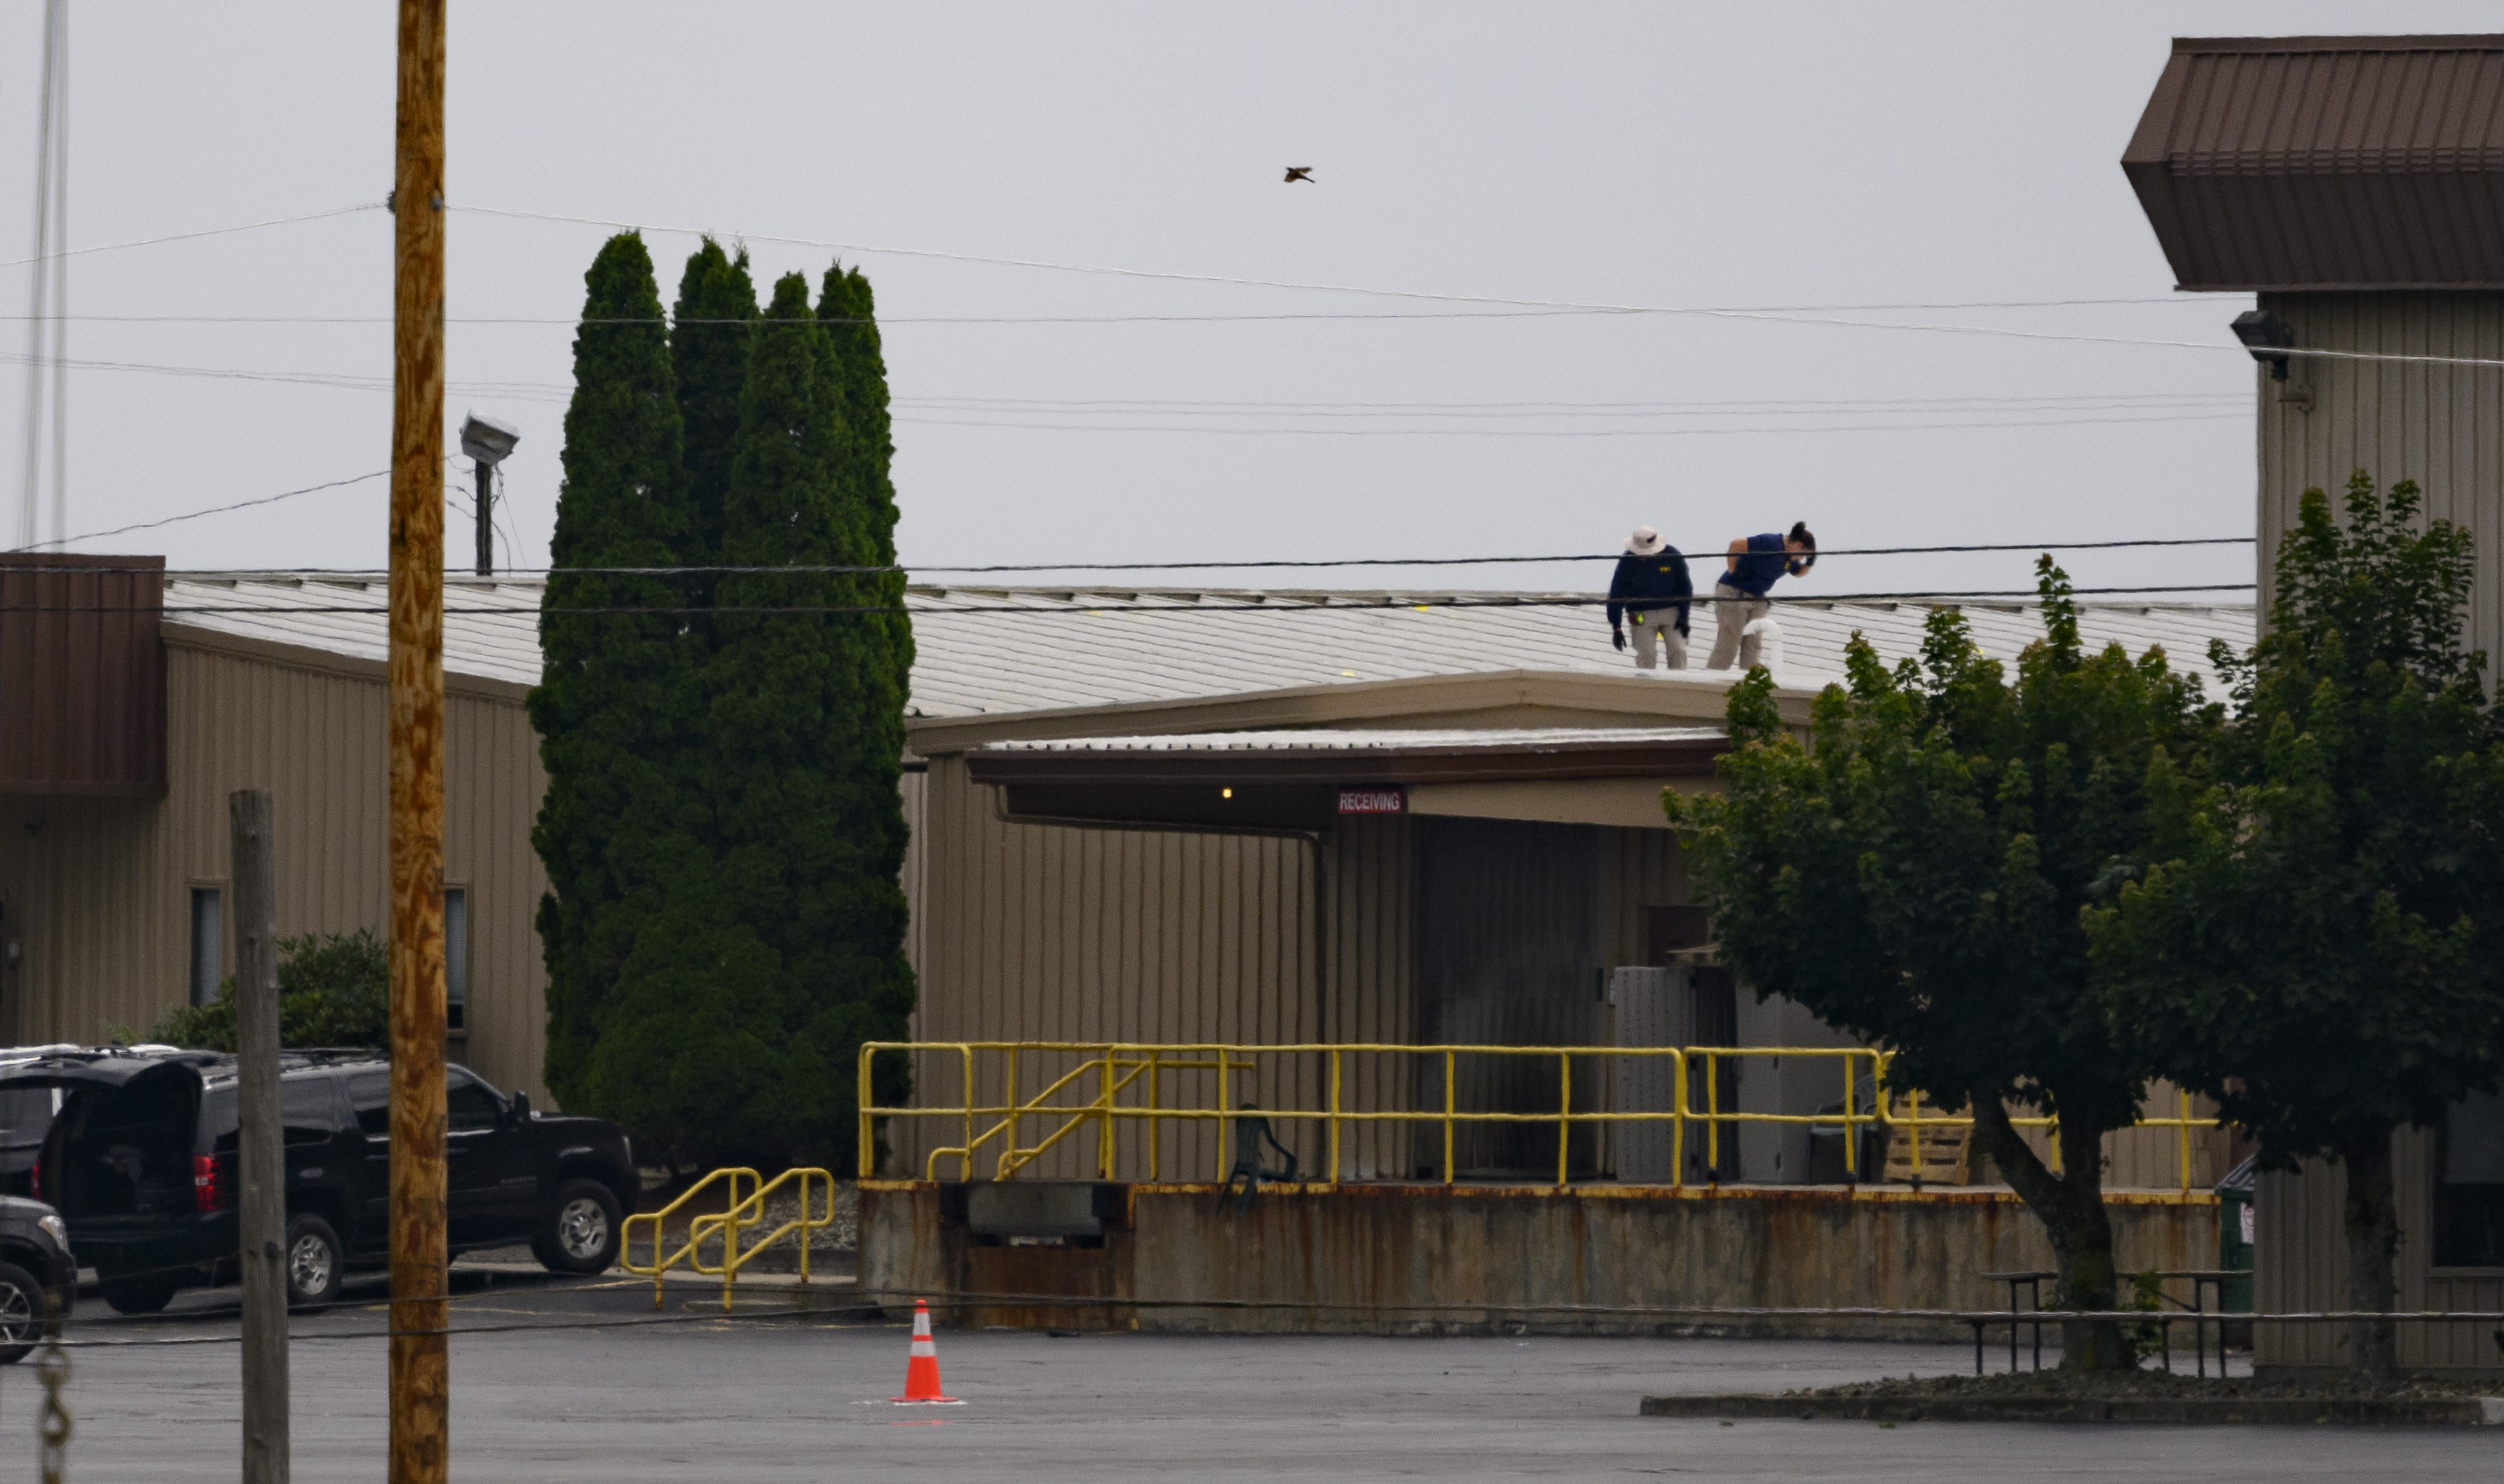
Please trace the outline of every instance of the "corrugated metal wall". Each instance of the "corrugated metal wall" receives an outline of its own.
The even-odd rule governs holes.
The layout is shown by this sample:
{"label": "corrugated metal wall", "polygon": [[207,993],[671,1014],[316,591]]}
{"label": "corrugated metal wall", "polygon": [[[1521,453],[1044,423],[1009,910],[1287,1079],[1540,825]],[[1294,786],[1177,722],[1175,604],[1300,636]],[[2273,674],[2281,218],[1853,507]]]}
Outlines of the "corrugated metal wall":
{"label": "corrugated metal wall", "polygon": [[[2364,467],[2383,486],[2414,478],[2424,487],[2428,515],[2459,521],[2477,536],[2477,575],[2469,622],[2469,643],[2504,656],[2504,367],[2298,359],[2290,385],[2309,381],[2313,395],[2310,412],[2280,398],[2265,371],[2255,371],[2259,387],[2259,552],[2264,614],[2279,537],[2291,526],[2304,489],[2318,486],[2336,498],[2354,469]],[[2298,347],[2348,351],[2504,359],[2504,293],[2263,293],[2259,301],[2290,323]]]}
{"label": "corrugated metal wall", "polygon": [[[1089,829],[1007,823],[994,813],[992,789],[971,783],[960,756],[933,758],[924,784],[921,1039],[1277,1043],[1405,1037],[1408,916],[1405,820],[1344,828],[1320,847],[1324,892],[1315,893],[1315,845],[1301,838]],[[1235,1087],[1236,1099],[1313,1108],[1327,1095],[1319,1058],[1273,1057]],[[1165,1130],[1156,1165],[1166,1178],[1214,1178],[1213,1131],[1202,1124]],[[895,1132],[896,1168],[921,1168],[927,1148],[956,1142],[957,1129],[916,1119]],[[916,1073],[920,1103],[961,1103],[961,1072],[945,1056],[925,1056]],[[1092,1175],[1095,1152],[1064,1141],[1031,1173],[1066,1179]],[[1026,1056],[1018,1068],[1021,1094],[1028,1097],[1075,1064],[1076,1056]],[[1164,1101],[1210,1106],[1213,1072],[1167,1074]],[[1141,1134],[1126,1128],[1119,1155],[1125,1178],[1145,1178],[1149,1156]],[[1349,1107],[1376,1093],[1382,1070],[1347,1068]],[[1321,1141],[1308,1131],[1281,1129],[1309,1165],[1319,1163]],[[1331,947],[1327,989],[1315,972],[1314,945],[1326,934]],[[1379,1161],[1362,1139],[1347,1151],[1351,1171]],[[980,1102],[1001,1102],[1007,1087],[995,1079],[976,1088]]]}
{"label": "corrugated metal wall", "polygon": [[[1609,1032],[1595,991],[1599,968],[1642,960],[1646,906],[1680,899],[1684,880],[1667,831],[1402,817],[1345,818],[1321,839],[1086,829],[1002,821],[989,788],[971,783],[960,756],[933,758],[924,790],[920,1039],[1412,1043],[1440,1038],[1604,1042]],[[1380,1122],[1342,1126],[1342,1179],[1405,1179],[1441,1160],[1440,1132]],[[1350,1053],[1341,1060],[1341,1107],[1360,1112],[1422,1106],[1413,1055]],[[1329,1065],[1321,1055],[1263,1057],[1248,1095],[1268,1107],[1326,1108]],[[1165,1132],[1155,1167],[1166,1179],[1210,1179],[1220,1172],[1206,1123]],[[892,1169],[922,1171],[928,1149],[957,1143],[959,1128],[917,1119],[892,1131]],[[1567,915],[1578,955],[1553,995],[1502,993],[1558,962],[1548,927]],[[934,1054],[917,1068],[918,1100],[926,1106],[960,1104],[961,1069]],[[1095,1152],[1063,1145],[1031,1169],[1048,1179],[1091,1176]],[[1326,1136],[1318,1123],[1279,1127],[1308,1172],[1325,1166]],[[1163,1101],[1209,1106],[1210,1073],[1167,1078]],[[1019,1087],[1028,1096],[1077,1060],[1025,1057]],[[1147,1177],[1144,1140],[1125,1131],[1115,1172],[1124,1179]],[[1555,1072],[1547,1070],[1546,1092],[1484,1088],[1489,1105],[1551,1105]],[[1578,1107],[1605,1107],[1606,1077],[1578,1067]],[[1434,959],[1441,1011],[1417,1002],[1421,951]],[[1422,928],[1422,879],[1440,880],[1444,907]],[[1522,965],[1495,956],[1506,943],[1536,946]],[[1006,1088],[996,1077],[976,1089],[981,1102],[998,1102]],[[987,1151],[975,1172],[986,1177],[996,1157]]]}
{"label": "corrugated metal wall", "polygon": [[[229,846],[226,795],[237,788],[265,787],[275,794],[278,927],[281,933],[386,931],[386,707],[381,679],[188,644],[168,631],[168,790],[161,801],[13,797],[5,800],[6,849],[0,849],[0,931],[19,937],[23,960],[0,987],[0,1031],[16,1042],[103,1040],[120,1027],[140,1032],[187,996],[190,888],[226,883]],[[533,917],[546,882],[528,835],[544,786],[535,735],[518,698],[469,692],[457,681],[447,702],[445,881],[470,890],[469,1011],[466,1040],[455,1038],[451,1053],[501,1087],[525,1088],[543,1100],[544,978]]]}
{"label": "corrugated metal wall", "polygon": [[[2343,1226],[2346,1182],[2344,1165],[2310,1160],[2296,1173],[2264,1173],[2255,1198],[2255,1301],[2264,1312],[2298,1312],[2347,1308],[2347,1247]],[[2404,1129],[2395,1139],[2394,1184],[2400,1233],[2397,1307],[2403,1310],[2504,1310],[2504,1274],[2484,1269],[2437,1274],[2431,1264],[2433,1132]],[[2398,1360],[2403,1366],[2493,1368],[2504,1363],[2490,1323],[2403,1325],[2398,1330]],[[2255,1362],[2278,1365],[2345,1365],[2344,1327],[2336,1325],[2256,1326]]]}

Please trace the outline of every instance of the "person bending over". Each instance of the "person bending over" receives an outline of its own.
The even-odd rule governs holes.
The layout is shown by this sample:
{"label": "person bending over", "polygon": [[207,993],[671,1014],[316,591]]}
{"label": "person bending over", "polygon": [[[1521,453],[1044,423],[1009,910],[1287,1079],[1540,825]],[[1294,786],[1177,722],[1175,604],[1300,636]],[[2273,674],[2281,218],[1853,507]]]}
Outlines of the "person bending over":
{"label": "person bending over", "polygon": [[1786,536],[1768,533],[1732,540],[1728,548],[1725,572],[1718,579],[1715,605],[1718,630],[1708,669],[1729,669],[1740,655],[1742,635],[1749,624],[1769,616],[1771,604],[1767,595],[1772,585],[1784,575],[1804,576],[1815,563],[1816,540],[1804,523],[1795,523]]}
{"label": "person bending over", "polygon": [[1691,583],[1685,557],[1647,525],[1633,531],[1611,582],[1607,611],[1615,647],[1622,652],[1628,645],[1620,617],[1633,621],[1635,665],[1641,671],[1655,669],[1656,648],[1666,648],[1668,670],[1686,670]]}

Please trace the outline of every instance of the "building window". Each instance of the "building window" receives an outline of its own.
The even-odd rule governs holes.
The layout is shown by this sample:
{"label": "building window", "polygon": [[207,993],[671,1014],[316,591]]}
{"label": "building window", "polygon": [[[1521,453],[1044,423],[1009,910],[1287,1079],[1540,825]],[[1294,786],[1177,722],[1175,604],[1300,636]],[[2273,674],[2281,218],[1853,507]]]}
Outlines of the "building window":
{"label": "building window", "polygon": [[446,986],[447,1028],[464,1029],[469,957],[469,930],[467,893],[466,887],[446,887],[443,896],[443,913]]}
{"label": "building window", "polygon": [[191,944],[189,984],[189,1003],[196,1008],[216,1002],[222,977],[222,893],[217,887],[193,887],[191,892]]}
{"label": "building window", "polygon": [[2434,1191],[2432,1261],[2437,1267],[2504,1267],[2504,1095],[2480,1093],[2452,1106],[2440,1136]]}

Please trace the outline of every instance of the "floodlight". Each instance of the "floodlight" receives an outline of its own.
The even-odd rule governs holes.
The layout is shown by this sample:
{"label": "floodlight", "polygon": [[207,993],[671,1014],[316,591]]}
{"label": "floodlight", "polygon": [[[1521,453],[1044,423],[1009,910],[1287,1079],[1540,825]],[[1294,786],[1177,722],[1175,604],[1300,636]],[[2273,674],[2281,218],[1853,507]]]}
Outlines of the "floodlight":
{"label": "floodlight", "polygon": [[2282,381],[2288,378],[2290,358],[2285,352],[2296,343],[2292,328],[2273,311],[2255,308],[2239,315],[2232,323],[2231,328],[2256,362],[2269,365],[2273,379]]}

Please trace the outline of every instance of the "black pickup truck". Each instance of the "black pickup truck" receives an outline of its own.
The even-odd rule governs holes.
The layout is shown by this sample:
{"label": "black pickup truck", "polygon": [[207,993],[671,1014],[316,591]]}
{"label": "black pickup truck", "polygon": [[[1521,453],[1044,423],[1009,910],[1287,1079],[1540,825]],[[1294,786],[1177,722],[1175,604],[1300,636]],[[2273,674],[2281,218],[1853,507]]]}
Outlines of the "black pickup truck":
{"label": "black pickup truck", "polygon": [[[101,1047],[45,1053],[0,1065],[0,1099],[16,1089],[56,1088],[61,1095],[31,1178],[33,1193],[59,1209],[80,1262],[95,1267],[107,1304],[122,1314],[156,1312],[183,1288],[214,1283],[231,1273],[236,1246],[237,1088],[235,1059],[227,1053]],[[525,1094],[504,1095],[462,1066],[447,1068],[448,1245],[453,1254],[528,1242],[540,1262],[555,1272],[605,1271],[615,1260],[623,1216],[638,1200],[640,1182],[625,1133],[604,1119],[534,1113]],[[284,1053],[281,1081],[287,1181],[286,1266],[291,1301],[309,1306],[333,1300],[348,1267],[380,1264],[388,1252],[388,1062],[371,1051]]]}

